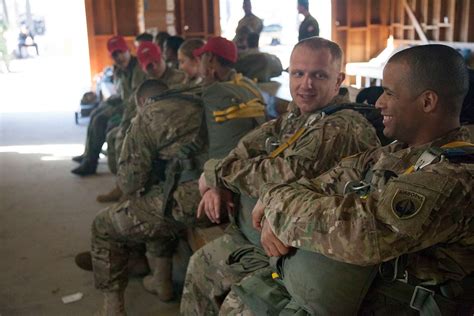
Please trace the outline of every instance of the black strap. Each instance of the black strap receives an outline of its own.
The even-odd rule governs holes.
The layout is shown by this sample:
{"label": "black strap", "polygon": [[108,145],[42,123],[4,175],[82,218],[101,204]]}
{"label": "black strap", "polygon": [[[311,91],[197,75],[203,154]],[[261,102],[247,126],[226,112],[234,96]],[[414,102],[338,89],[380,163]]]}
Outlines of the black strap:
{"label": "black strap", "polygon": [[385,296],[389,297],[406,305],[415,310],[419,311],[421,316],[430,316],[455,315],[459,304],[439,294],[433,289],[419,285],[415,286],[401,281],[388,282],[378,278],[373,285],[376,291]]}

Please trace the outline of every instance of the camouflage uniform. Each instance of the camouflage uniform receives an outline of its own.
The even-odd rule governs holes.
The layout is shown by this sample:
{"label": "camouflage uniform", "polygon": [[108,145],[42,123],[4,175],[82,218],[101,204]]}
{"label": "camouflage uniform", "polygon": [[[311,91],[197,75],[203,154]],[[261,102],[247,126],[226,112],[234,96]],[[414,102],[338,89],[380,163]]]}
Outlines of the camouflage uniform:
{"label": "camouflage uniform", "polygon": [[[101,211],[96,217],[92,226],[92,254],[96,287],[104,291],[112,291],[125,288],[127,281],[126,269],[130,244],[146,242],[148,252],[157,257],[170,257],[174,251],[178,234],[182,226],[170,216],[165,216],[163,209],[163,181],[150,187],[153,173],[153,162],[159,159],[166,161],[175,157],[180,147],[195,138],[201,126],[202,108],[195,102],[184,100],[166,99],[147,106],[143,113],[135,118],[126,136],[119,163],[118,178],[121,190],[130,197],[128,201],[114,205]],[[188,200],[199,201],[199,195],[196,180],[191,183],[184,183],[173,194],[173,211],[182,208],[193,211],[197,206],[197,202],[190,206]]]}
{"label": "camouflage uniform", "polygon": [[309,15],[305,17],[305,18],[302,22],[299,27],[299,30],[298,41],[300,41],[307,38],[315,36],[319,36],[319,25],[317,21],[313,16]]}
{"label": "camouflage uniform", "polygon": [[[407,254],[407,269],[409,280],[413,277],[427,284],[439,284],[449,280],[461,280],[474,272],[474,262],[472,255],[474,248],[473,229],[474,191],[474,164],[449,162],[445,159],[427,159],[426,153],[429,148],[437,148],[452,142],[469,140],[469,132],[462,127],[430,143],[411,148],[399,142],[342,160],[337,167],[314,179],[303,178],[292,184],[267,184],[261,187],[260,195],[265,207],[265,216],[273,231],[282,242],[296,248],[296,253],[303,251],[328,258],[333,262],[367,266],[379,264]],[[333,287],[331,282],[326,286],[314,282],[314,278],[329,273],[326,269],[317,268],[309,261],[301,263],[299,277],[313,283],[312,287],[322,292]],[[304,297],[304,303],[314,306],[325,303],[318,301],[319,296],[307,297],[300,289],[307,292],[311,289],[295,282],[288,277],[283,277],[287,289],[293,297]],[[289,266],[283,265],[282,274],[287,276]],[[422,155],[426,163],[420,164]]]}
{"label": "camouflage uniform", "polygon": [[[249,90],[227,82],[216,82],[208,86],[202,87],[202,98],[204,109],[179,94],[146,106],[145,111],[136,117],[127,133],[119,162],[118,180],[121,191],[131,199],[126,202],[117,204],[102,211],[93,222],[92,254],[97,288],[106,291],[124,289],[127,281],[125,268],[128,257],[128,244],[133,243],[146,242],[148,252],[155,257],[170,257],[175,250],[177,234],[187,225],[199,224],[194,217],[200,198],[197,180],[180,183],[172,193],[171,206],[171,214],[164,214],[163,199],[166,183],[160,182],[149,191],[145,191],[149,184],[153,183],[152,174],[162,171],[163,167],[154,167],[152,162],[173,160],[184,147],[202,136],[202,119],[206,120],[205,125],[210,129],[212,112],[229,106],[226,102],[246,102],[248,97],[255,97]],[[213,122],[215,131],[207,131],[209,147],[203,145],[202,152],[195,154],[196,163],[207,158],[207,153],[211,157],[227,154],[231,147],[235,147],[242,133],[246,133],[256,125],[256,119],[251,117],[230,120],[225,124]],[[228,80],[236,78],[235,71],[231,71]],[[230,129],[233,133],[221,133]],[[166,173],[166,181],[171,178]],[[224,142],[225,146],[219,146]],[[208,223],[207,217],[204,222]]]}
{"label": "camouflage uniform", "polygon": [[[283,183],[295,180],[302,176],[316,176],[332,167],[336,162],[344,157],[380,145],[371,124],[358,113],[351,110],[343,110],[318,120],[319,113],[309,114],[301,114],[295,104],[290,103],[290,112],[277,119],[269,122],[245,136],[234,150],[223,160],[210,160],[205,165],[205,176],[208,185],[212,187],[225,187],[240,195],[240,205],[235,219],[237,223],[231,226],[231,232],[213,241],[196,252],[192,257],[189,264],[181,304],[181,313],[187,315],[202,315],[217,314],[220,304],[227,294],[232,284],[237,282],[250,272],[259,269],[267,259],[260,256],[259,260],[252,260],[250,269],[236,271],[228,265],[226,261],[232,253],[239,251],[244,247],[251,247],[260,243],[259,233],[251,227],[251,212],[258,197],[258,191],[262,184],[269,182]],[[271,149],[266,148],[265,143],[283,143],[307,123],[304,133],[279,156],[272,159],[268,156]],[[331,103],[339,103],[348,101],[338,96]]]}
{"label": "camouflage uniform", "polygon": [[[136,114],[136,106],[134,97],[135,93],[132,93],[129,100],[126,104],[120,125],[114,128],[107,133],[107,146],[108,165],[111,172],[115,174],[117,173],[117,166],[124,138],[131,121]],[[173,88],[183,82],[185,78],[184,73],[175,69],[167,68],[160,79],[162,81],[170,88]]]}
{"label": "camouflage uniform", "polygon": [[133,55],[125,71],[121,70],[116,67],[114,69],[114,82],[117,87],[120,94],[120,98],[111,98],[102,103],[97,109],[92,112],[90,122],[88,128],[86,140],[86,145],[84,155],[86,161],[96,162],[99,156],[103,144],[106,139],[106,133],[108,125],[112,120],[116,124],[120,123],[120,118],[131,96],[133,91],[137,88],[139,84],[145,80],[146,75],[141,69],[136,58]]}

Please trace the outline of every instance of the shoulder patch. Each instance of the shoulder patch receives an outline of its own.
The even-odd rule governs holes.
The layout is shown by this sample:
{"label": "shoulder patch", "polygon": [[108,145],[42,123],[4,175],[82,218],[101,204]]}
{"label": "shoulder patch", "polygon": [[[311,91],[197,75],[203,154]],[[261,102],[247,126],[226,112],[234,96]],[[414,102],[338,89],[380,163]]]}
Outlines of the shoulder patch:
{"label": "shoulder patch", "polygon": [[309,32],[313,32],[315,29],[315,27],[311,25],[307,28],[308,33]]}
{"label": "shoulder patch", "polygon": [[413,218],[421,210],[424,204],[426,198],[424,195],[408,190],[398,189],[392,199],[391,204],[391,208],[396,217],[403,220]]}

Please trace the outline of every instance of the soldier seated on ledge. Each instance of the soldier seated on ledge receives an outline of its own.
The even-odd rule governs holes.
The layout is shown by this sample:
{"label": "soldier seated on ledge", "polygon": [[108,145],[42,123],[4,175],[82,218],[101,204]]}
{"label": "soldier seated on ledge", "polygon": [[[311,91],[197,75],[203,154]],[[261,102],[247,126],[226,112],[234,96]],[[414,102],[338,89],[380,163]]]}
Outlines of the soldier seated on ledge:
{"label": "soldier seated on ledge", "polygon": [[[344,159],[335,168],[316,178],[303,178],[291,184],[265,184],[260,191],[260,200],[253,211],[253,225],[262,232],[261,242],[267,254],[277,259],[273,268],[245,280],[236,288],[230,306],[253,310],[257,314],[263,311],[306,314],[339,315],[355,315],[373,279],[372,290],[359,313],[371,315],[386,314],[410,314],[418,311],[423,315],[471,315],[473,310],[474,234],[474,175],[473,144],[469,143],[469,132],[460,125],[461,105],[468,89],[468,72],[462,57],[452,48],[442,45],[425,45],[406,49],[392,56],[385,67],[383,76],[384,92],[376,104],[384,117],[385,135],[398,140],[387,146]],[[265,307],[262,288],[268,287],[276,294]]]}
{"label": "soldier seated on ledge", "polygon": [[349,102],[347,94],[339,96],[339,88],[344,79],[344,74],[341,70],[342,52],[337,44],[322,38],[315,37],[300,42],[294,47],[290,60],[290,88],[293,101],[289,107],[289,112],[276,119],[266,123],[244,136],[236,147],[226,156],[206,161],[200,183],[200,188],[203,195],[198,212],[204,213],[214,222],[221,222],[227,205],[234,205],[229,196],[234,196],[239,201],[233,213],[232,224],[224,236],[217,238],[194,253],[188,266],[181,304],[181,313],[185,315],[216,315],[220,312],[227,316],[227,311],[223,312],[220,305],[230,290],[232,284],[241,280],[244,276],[268,265],[268,259],[260,245],[260,233],[251,227],[251,211],[257,201],[259,187],[268,182],[287,183],[295,180],[304,175],[318,175],[335,165],[337,161],[345,157],[380,145],[371,123],[354,110],[343,110],[329,114],[324,111]]}

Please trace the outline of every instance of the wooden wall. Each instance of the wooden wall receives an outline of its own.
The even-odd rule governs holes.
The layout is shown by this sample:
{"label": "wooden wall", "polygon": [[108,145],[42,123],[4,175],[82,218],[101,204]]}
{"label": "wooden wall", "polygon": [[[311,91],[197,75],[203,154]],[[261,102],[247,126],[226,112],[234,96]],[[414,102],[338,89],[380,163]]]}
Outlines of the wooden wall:
{"label": "wooden wall", "polygon": [[134,37],[145,30],[155,33],[159,31],[167,31],[173,35],[178,34],[185,37],[197,37],[206,38],[210,36],[220,35],[219,16],[219,0],[85,0],[91,68],[92,78],[112,62],[106,48],[106,42],[111,36],[118,35],[124,36],[131,49],[135,53]]}
{"label": "wooden wall", "polygon": [[474,49],[474,1],[466,0],[332,0],[333,16],[333,40],[340,44],[345,53],[345,62],[363,62],[377,56],[385,47],[388,36],[393,35],[397,44],[413,44],[433,42],[441,42],[457,47],[462,47]]}

